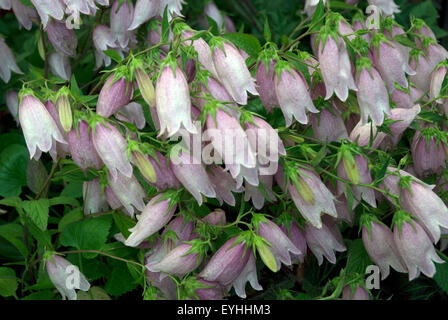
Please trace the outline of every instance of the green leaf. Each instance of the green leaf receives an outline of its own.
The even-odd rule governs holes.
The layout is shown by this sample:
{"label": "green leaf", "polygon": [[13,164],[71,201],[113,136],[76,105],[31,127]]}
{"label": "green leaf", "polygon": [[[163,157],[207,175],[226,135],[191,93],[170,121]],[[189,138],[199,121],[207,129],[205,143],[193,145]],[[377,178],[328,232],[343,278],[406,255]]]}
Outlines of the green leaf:
{"label": "green leaf", "polygon": [[12,207],[21,207],[21,205],[22,201],[20,197],[9,197],[0,200],[0,205],[2,205]]}
{"label": "green leaf", "polygon": [[113,266],[111,274],[107,277],[107,281],[105,286],[105,290],[112,296],[116,297],[121,295],[136,288],[138,284],[134,280],[128,269],[126,263],[119,261],[111,261]]}
{"label": "green leaf", "polygon": [[49,208],[50,204],[48,199],[41,199],[37,200],[28,200],[23,202],[22,206],[26,213],[30,218],[36,225],[40,230],[45,231],[47,227],[49,214]]}
{"label": "green leaf", "polygon": [[52,290],[40,290],[42,291],[35,292],[22,298],[21,300],[55,300],[55,292]]}
{"label": "green leaf", "polygon": [[74,222],[78,221],[82,219],[84,215],[83,216],[82,208],[80,207],[78,207],[64,215],[60,221],[59,222],[58,227],[58,231],[60,232],[68,225]]}
{"label": "green leaf", "polygon": [[111,58],[113,60],[118,63],[119,63],[123,60],[122,59],[120,56],[115,50],[112,49],[104,51],[104,55],[105,54]]}
{"label": "green leaf", "polygon": [[21,254],[25,257],[28,255],[28,250],[24,243],[24,233],[23,226],[18,224],[12,223],[8,224],[6,224],[0,225],[0,236],[7,240],[17,248]]}
{"label": "green leaf", "polygon": [[0,295],[4,297],[13,296],[15,296],[16,291],[18,287],[18,282],[14,270],[10,268],[0,267]]}
{"label": "green leaf", "polygon": [[129,237],[130,233],[128,230],[129,229],[135,226],[136,222],[133,219],[121,212],[117,212],[113,214],[113,218],[117,227],[118,227],[120,231],[125,238]]}
{"label": "green leaf", "polygon": [[79,87],[74,74],[73,73],[70,84],[71,92],[74,95],[78,97],[84,96],[83,95],[83,94]]}
{"label": "green leaf", "polygon": [[28,151],[26,147],[16,144],[12,144],[3,150],[0,156],[0,196],[7,197],[20,195],[21,191],[21,188],[27,184],[26,177],[28,158]]}
{"label": "green leaf", "polygon": [[257,57],[259,52],[261,51],[261,46],[258,39],[255,36],[247,34],[241,33],[239,33],[235,32],[237,33],[232,33],[224,34],[223,37],[230,41],[240,48],[242,49],[248,54],[253,57]]}
{"label": "green leaf", "polygon": [[324,16],[325,12],[325,6],[322,0],[320,0],[318,5],[313,16],[312,20],[310,24],[310,32],[316,31],[320,29],[324,21],[325,20],[321,18]]}
{"label": "green leaf", "polygon": [[271,40],[272,34],[271,36],[271,31],[269,25],[269,23],[267,18],[266,16],[264,27],[264,38],[266,42],[270,42]]}
{"label": "green leaf", "polygon": [[166,6],[163,13],[162,23],[161,34],[161,42],[167,42],[169,39],[169,30],[168,11],[168,6]]}
{"label": "green leaf", "polygon": [[348,256],[346,268],[346,273],[349,274],[356,273],[361,274],[365,274],[365,270],[369,265],[373,264],[367,252],[364,247],[362,239],[355,239],[350,245],[348,251]]}
{"label": "green leaf", "polygon": [[50,199],[49,198],[49,202],[50,206],[61,205],[70,205],[74,207],[76,207],[80,206],[80,205],[79,201],[72,197],[60,196],[61,197],[57,197]]}
{"label": "green leaf", "polygon": [[[100,250],[104,245],[106,243],[108,234],[111,226],[112,220],[111,216],[102,216],[98,217],[86,218],[85,220],[74,222],[66,226],[62,231],[60,235],[60,242],[63,246],[74,247],[80,250]],[[98,253],[83,253],[83,256],[89,259],[96,257]]]}
{"label": "green leaf", "polygon": [[448,293],[448,260],[443,257],[441,258],[446,262],[442,264],[435,264],[437,270],[433,278],[441,289],[446,293]]}
{"label": "green leaf", "polygon": [[95,286],[92,286],[88,292],[80,291],[77,294],[77,300],[111,300],[110,296],[107,293],[103,288]]}

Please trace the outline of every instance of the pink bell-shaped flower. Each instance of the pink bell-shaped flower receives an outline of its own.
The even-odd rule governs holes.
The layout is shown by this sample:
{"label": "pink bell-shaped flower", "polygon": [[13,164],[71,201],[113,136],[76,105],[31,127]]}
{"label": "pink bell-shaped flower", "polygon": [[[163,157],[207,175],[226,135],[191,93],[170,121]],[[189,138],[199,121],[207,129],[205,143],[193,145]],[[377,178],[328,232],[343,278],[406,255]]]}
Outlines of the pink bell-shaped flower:
{"label": "pink bell-shaped flower", "polygon": [[433,277],[436,272],[436,268],[433,262],[440,263],[444,263],[444,261],[438,256],[430,239],[421,226],[415,221],[413,221],[409,218],[402,222],[401,225],[394,224],[394,240],[398,249],[398,251],[403,259],[409,273],[409,279],[410,281],[416,278],[422,273],[429,277]]}
{"label": "pink bell-shaped flower", "polygon": [[292,124],[293,116],[299,123],[304,124],[308,123],[308,118],[306,114],[306,110],[315,113],[319,112],[315,107],[310,96],[308,85],[302,75],[281,62],[277,62],[276,67],[276,73],[274,79],[275,84],[274,87],[279,104],[285,118],[286,126],[288,127]]}
{"label": "pink bell-shaped flower", "polygon": [[51,20],[45,29],[49,40],[55,49],[61,53],[68,56],[72,57],[76,55],[77,41],[76,35],[73,29],[68,29],[65,24],[66,23],[54,20]]}
{"label": "pink bell-shaped flower", "polygon": [[343,242],[342,236],[334,223],[329,221],[331,219],[327,219],[326,223],[322,224],[321,228],[314,228],[311,224],[307,223],[305,227],[305,236],[308,247],[311,251],[316,257],[320,266],[323,262],[323,256],[330,262],[334,264],[336,263],[336,259],[335,252],[343,252],[347,250]]}
{"label": "pink bell-shaped flower", "polygon": [[77,296],[75,289],[78,289],[83,291],[87,291],[90,289],[90,285],[86,277],[80,272],[78,267],[74,265],[67,260],[55,254],[46,260],[46,269],[50,279],[53,284],[60,293],[63,299],[76,300]]}
{"label": "pink bell-shaped flower", "polygon": [[46,27],[50,17],[54,18],[56,20],[62,20],[64,16],[64,10],[62,1],[48,0],[31,0],[32,3],[37,10],[42,22],[44,28]]}
{"label": "pink bell-shaped flower", "polygon": [[114,181],[117,178],[118,172],[129,178],[132,178],[132,167],[127,156],[127,145],[126,141],[118,130],[113,126],[107,123],[104,124],[98,123],[94,129],[93,138],[93,144],[99,156],[108,169]]}
{"label": "pink bell-shaped flower", "polygon": [[92,138],[88,124],[84,121],[80,121],[78,124],[78,131],[74,128],[67,133],[67,137],[69,148],[73,160],[85,173],[89,167],[91,167],[97,170],[101,169],[103,163],[96,150],[93,144]]}
{"label": "pink bell-shaped flower", "polygon": [[349,89],[357,90],[352,73],[352,67],[345,43],[342,39],[335,40],[333,37],[329,36],[324,44],[322,40],[319,43],[317,56],[320,64],[320,67],[325,84],[326,90],[326,94],[325,99],[327,100],[335,93],[338,98],[342,101],[346,101],[348,97]]}
{"label": "pink bell-shaped flower", "polygon": [[394,236],[391,230],[383,224],[374,220],[366,220],[362,228],[362,239],[366,250],[372,260],[381,270],[381,278],[382,280],[386,279],[390,272],[390,267],[399,272],[407,272],[406,266],[398,251],[396,244],[394,241]]}
{"label": "pink bell-shaped flower", "polygon": [[163,135],[166,131],[168,133],[168,137],[170,137],[177,133],[183,126],[190,134],[197,134],[197,128],[193,125],[191,117],[191,105],[190,94],[188,84],[183,72],[177,65],[177,63],[174,59],[168,58],[167,64],[163,67],[159,77],[157,80],[155,91],[157,113],[160,125],[160,129],[159,136]]}
{"label": "pink bell-shaped flower", "polygon": [[236,102],[243,105],[247,104],[247,91],[254,95],[258,95],[254,80],[252,78],[243,58],[237,49],[232,44],[225,42],[222,43],[223,49],[217,46],[213,49],[213,61],[220,81],[224,86],[235,101]]}
{"label": "pink bell-shaped flower", "polygon": [[14,56],[11,51],[10,49],[5,42],[3,38],[0,38],[0,57],[1,55],[3,61],[0,65],[0,77],[5,83],[9,82],[9,81],[11,77],[11,71],[12,71],[18,74],[23,74],[23,73],[17,65]]}
{"label": "pink bell-shaped flower", "polygon": [[30,159],[33,158],[38,161],[42,152],[47,152],[52,150],[56,151],[56,143],[67,144],[67,143],[57,125],[52,117],[40,100],[29,94],[25,94],[22,98],[19,107],[19,119],[20,123],[30,155]]}
{"label": "pink bell-shaped flower", "polygon": [[136,178],[132,175],[130,179],[119,172],[115,179],[108,177],[110,187],[114,194],[121,204],[132,217],[136,214],[134,208],[139,211],[144,210],[145,206],[143,199],[146,195],[145,191],[143,189]]}
{"label": "pink bell-shaped flower", "polygon": [[138,223],[132,228],[128,230],[132,233],[125,241],[125,245],[135,247],[148,237],[158,231],[167,224],[172,217],[177,206],[178,205],[170,206],[170,199],[161,199],[163,193],[152,198],[148,203],[138,218]]}
{"label": "pink bell-shaped flower", "polygon": [[289,180],[287,188],[290,195],[294,203],[301,214],[310,224],[317,228],[322,228],[321,214],[325,213],[334,217],[338,217],[334,203],[334,196],[323,183],[318,175],[310,169],[306,169],[297,167],[297,184]]}
{"label": "pink bell-shaped flower", "polygon": [[371,66],[371,61],[367,58],[360,58],[357,62],[358,75],[357,80],[357,85],[358,89],[357,96],[361,112],[361,120],[363,124],[367,123],[368,119],[372,118],[373,122],[378,126],[382,125],[384,118],[384,114],[390,114],[389,97],[388,92],[380,75],[376,69]]}

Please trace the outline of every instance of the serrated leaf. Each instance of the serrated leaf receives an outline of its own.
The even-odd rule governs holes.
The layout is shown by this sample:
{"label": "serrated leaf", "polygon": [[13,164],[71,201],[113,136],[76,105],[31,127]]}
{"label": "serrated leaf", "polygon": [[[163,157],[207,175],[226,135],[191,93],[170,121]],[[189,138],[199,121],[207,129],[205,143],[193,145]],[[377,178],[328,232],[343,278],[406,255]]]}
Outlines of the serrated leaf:
{"label": "serrated leaf", "polygon": [[107,293],[103,288],[95,286],[92,286],[88,292],[79,291],[77,294],[77,300],[111,300],[110,296]]}
{"label": "serrated leaf", "polygon": [[356,273],[361,274],[365,274],[366,267],[373,263],[364,247],[362,239],[355,239],[350,245],[348,251],[348,256],[346,268],[346,273],[349,274]]}
{"label": "serrated leaf", "polygon": [[15,272],[14,270],[10,268],[0,267],[0,295],[4,297],[13,296],[15,296],[16,291],[18,287],[18,283]]}
{"label": "serrated leaf", "polygon": [[17,144],[13,144],[5,148],[0,155],[0,196],[5,197],[16,196],[20,195],[22,187],[27,185],[26,176],[28,161],[28,151],[26,147]]}
{"label": "serrated leaf", "polygon": [[25,211],[27,215],[36,225],[40,230],[45,231],[47,227],[49,214],[49,199],[40,199],[38,200],[31,200],[23,201],[22,206]]}
{"label": "serrated leaf", "polygon": [[58,227],[58,231],[60,232],[68,225],[74,222],[81,220],[84,216],[83,212],[81,207],[78,207],[64,215],[59,222]]}
{"label": "serrated leaf", "polygon": [[[66,226],[62,231],[60,235],[60,241],[63,246],[74,247],[80,250],[100,250],[105,245],[112,221],[111,216],[103,216],[99,217],[86,218],[85,220],[74,222]],[[83,253],[83,257],[90,259],[96,257],[98,253]]]}
{"label": "serrated leaf", "polygon": [[161,34],[161,42],[167,42],[169,39],[169,30],[168,11],[168,6],[166,6],[163,13],[162,23]]}
{"label": "serrated leaf", "polygon": [[105,287],[106,292],[112,296],[116,297],[121,295],[136,288],[138,284],[134,280],[129,271],[127,265],[123,262],[118,261],[113,263],[112,273],[107,277],[107,281]]}

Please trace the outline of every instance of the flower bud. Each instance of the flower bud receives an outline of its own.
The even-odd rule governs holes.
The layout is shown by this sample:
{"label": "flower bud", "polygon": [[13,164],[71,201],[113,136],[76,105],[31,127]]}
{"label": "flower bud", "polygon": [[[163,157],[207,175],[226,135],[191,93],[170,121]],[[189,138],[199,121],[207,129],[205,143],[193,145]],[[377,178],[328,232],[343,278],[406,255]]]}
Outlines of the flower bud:
{"label": "flower bud", "polygon": [[131,84],[123,77],[115,81],[114,80],[114,74],[108,78],[108,79],[102,88],[100,92],[98,97],[98,101],[96,109],[97,114],[107,118],[114,114],[121,108],[128,104],[131,98],[133,93],[133,89]]}
{"label": "flower bud", "polygon": [[[432,100],[438,98],[440,94],[442,87],[442,85],[446,76],[448,70],[447,67],[448,64],[442,64],[434,70],[431,78],[430,91],[430,99]],[[442,104],[444,100],[440,98],[435,101],[439,104]]]}
{"label": "flower bud", "polygon": [[143,177],[152,183],[155,183],[157,178],[156,175],[154,168],[152,164],[149,160],[147,156],[142,153],[138,151],[133,151],[132,154],[132,162],[139,170]]}
{"label": "flower bud", "polygon": [[151,80],[149,76],[142,69],[138,68],[134,71],[135,73],[135,78],[136,80],[141,93],[146,103],[151,107],[155,107],[155,90]]}
{"label": "flower bud", "polygon": [[159,190],[165,190],[170,188],[174,188],[176,189],[180,187],[179,181],[177,179],[167,162],[167,159],[161,154],[157,151],[155,151],[156,159],[148,155],[148,159],[151,163],[155,171],[156,181],[153,185]]}
{"label": "flower bud", "polygon": [[128,246],[136,247],[145,239],[161,229],[164,225],[165,226],[172,217],[177,206],[178,205],[170,206],[170,199],[160,199],[164,194],[160,194],[151,199],[143,210],[140,216],[139,216],[137,224],[129,230],[131,234],[124,243]]}
{"label": "flower bud", "polygon": [[[65,259],[55,254],[46,260],[46,269],[50,279],[53,284],[62,296],[63,300],[67,298],[70,300],[77,300],[77,295],[75,289],[78,289],[83,291],[87,291],[90,289],[90,285],[86,277],[80,272],[78,267],[72,264]],[[69,286],[66,284],[74,282],[70,278],[73,274],[73,271],[77,273],[79,277],[79,282],[75,281],[73,286]]]}
{"label": "flower bud", "polygon": [[377,126],[370,122],[363,125],[361,120],[351,132],[349,138],[351,142],[356,142],[358,146],[368,146],[372,139],[371,148],[377,148],[385,138],[387,134],[383,132],[377,132]]}
{"label": "flower bud", "polygon": [[[355,157],[352,157],[354,166],[348,169],[343,160],[337,168],[338,176],[344,179],[349,180],[356,184],[362,183],[363,184],[371,184],[372,180],[368,166],[368,162],[366,158],[357,154]],[[354,185],[351,187],[355,200],[351,209],[354,209],[359,201],[362,199],[367,202],[371,206],[376,208],[375,193],[373,189],[367,187],[356,185]],[[346,193],[346,186],[344,182],[338,181],[337,186],[338,194]],[[353,181],[349,173],[350,172],[356,172],[357,181]],[[345,194],[346,198],[349,195]]]}
{"label": "flower bud", "polygon": [[57,102],[57,107],[60,121],[63,128],[65,132],[69,132],[71,130],[72,126],[73,119],[72,112],[69,100],[67,95],[65,94],[61,94],[58,99]]}

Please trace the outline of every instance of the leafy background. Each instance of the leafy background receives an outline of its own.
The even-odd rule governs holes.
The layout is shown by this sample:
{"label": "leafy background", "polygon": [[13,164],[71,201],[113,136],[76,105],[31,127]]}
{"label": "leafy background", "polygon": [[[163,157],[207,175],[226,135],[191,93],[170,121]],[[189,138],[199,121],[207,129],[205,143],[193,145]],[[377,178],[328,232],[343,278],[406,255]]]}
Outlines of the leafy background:
{"label": "leafy background", "polygon": [[[6,109],[4,95],[9,89],[22,87],[16,76],[7,84],[0,82],[0,295],[8,299],[60,299],[44,268],[35,255],[54,244],[60,250],[97,250],[106,251],[124,260],[143,261],[142,251],[127,247],[112,239],[113,235],[126,229],[134,223],[123,215],[108,215],[92,219],[84,219],[82,208],[82,182],[94,177],[84,175],[76,166],[68,163],[57,172],[51,182],[51,187],[46,189],[47,178],[52,168],[51,159],[45,154],[38,163],[30,162],[22,133]],[[334,265],[326,261],[319,267],[315,258],[310,256],[305,268],[284,269],[275,275],[260,266],[260,281],[265,290],[261,294],[248,290],[248,297],[255,299],[307,299],[319,294],[329,278],[338,277],[342,265],[348,271],[361,273],[371,263],[359,239],[349,243],[347,252],[338,256],[338,262]],[[297,0],[231,0],[214,2],[232,18],[238,30],[254,35],[245,39],[233,39],[242,42],[247,52],[256,51],[265,35],[265,21],[268,21],[273,41],[281,44],[299,22],[303,5]],[[78,292],[79,299],[137,299],[150,294],[141,287],[144,282],[142,270],[130,263],[92,252],[67,254],[67,259],[79,266],[94,287],[87,293]],[[423,277],[408,283],[406,274],[394,273],[381,283],[381,290],[373,292],[381,299],[448,299],[448,264],[437,265],[438,271],[434,279]],[[6,38],[22,70],[37,76],[43,73],[44,64],[37,50],[39,31],[35,26],[30,32],[19,31],[15,17],[0,10],[0,35]],[[448,44],[448,1],[416,1],[396,0],[403,12],[396,16],[397,22],[409,27],[409,17],[412,15],[425,20],[443,44]],[[96,76],[93,53],[85,49],[73,67],[74,77],[82,90],[89,90],[92,85],[89,81]],[[187,19],[196,28],[203,28],[201,17],[204,0],[189,0],[184,9]],[[81,49],[91,40],[91,29],[76,30]],[[352,238],[358,237],[356,230],[346,230],[344,234]],[[254,111],[265,113],[261,105],[251,105]],[[343,8],[344,2],[332,1],[332,5]],[[231,213],[236,209],[225,207]],[[305,42],[303,48],[310,45]],[[195,208],[199,213],[203,209]]]}

